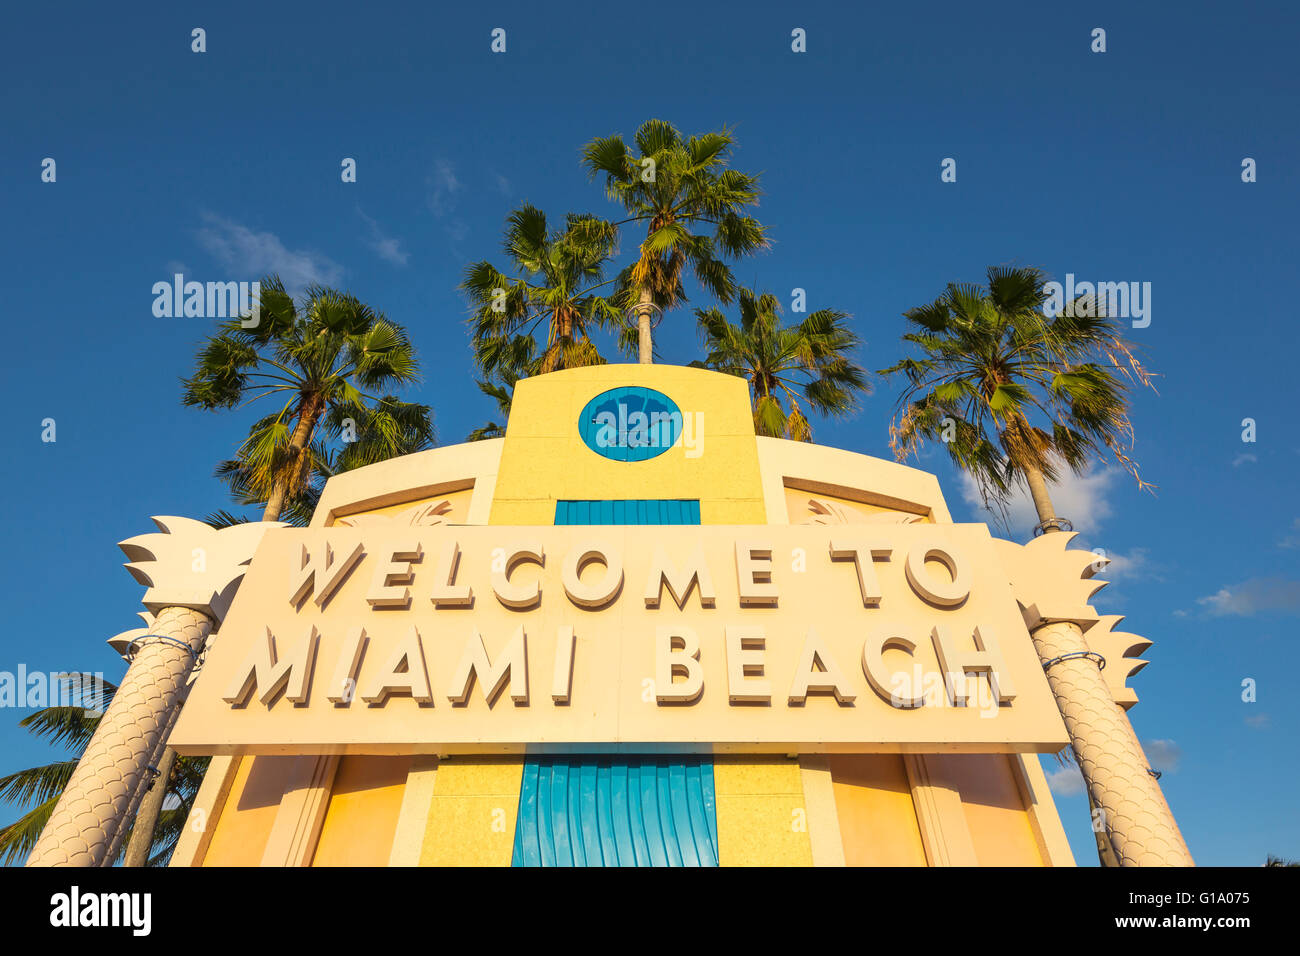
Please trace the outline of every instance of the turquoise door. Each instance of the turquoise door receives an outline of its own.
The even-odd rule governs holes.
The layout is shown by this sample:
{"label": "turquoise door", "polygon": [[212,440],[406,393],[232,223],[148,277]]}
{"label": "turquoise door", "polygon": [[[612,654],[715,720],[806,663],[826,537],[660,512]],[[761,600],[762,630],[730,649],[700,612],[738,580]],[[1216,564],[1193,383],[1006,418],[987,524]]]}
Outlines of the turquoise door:
{"label": "turquoise door", "polygon": [[[512,864],[516,866],[718,866],[717,831],[712,759],[680,755],[577,755],[529,758],[524,766]],[[698,500],[631,500],[627,501],[557,501],[556,525],[609,524],[700,524]]]}

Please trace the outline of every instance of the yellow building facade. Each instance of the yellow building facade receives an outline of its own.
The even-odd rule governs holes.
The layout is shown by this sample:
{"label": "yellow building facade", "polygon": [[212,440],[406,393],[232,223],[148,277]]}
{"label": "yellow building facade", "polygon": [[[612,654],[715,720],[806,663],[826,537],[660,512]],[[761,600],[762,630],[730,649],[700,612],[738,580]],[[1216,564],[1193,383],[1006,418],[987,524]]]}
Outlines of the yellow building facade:
{"label": "yellow building facade", "polygon": [[[179,752],[213,757],[172,865],[664,865],[1063,866],[1074,862],[1036,755],[1070,743],[1029,633],[1030,617],[1001,543],[982,525],[954,525],[935,476],[896,463],[823,446],[755,436],[746,382],[715,372],[671,366],[595,366],[520,381],[505,438],[419,452],[330,479],[310,528],[267,531],[209,650],[170,739]],[[1115,699],[1130,706],[1120,666]]]}

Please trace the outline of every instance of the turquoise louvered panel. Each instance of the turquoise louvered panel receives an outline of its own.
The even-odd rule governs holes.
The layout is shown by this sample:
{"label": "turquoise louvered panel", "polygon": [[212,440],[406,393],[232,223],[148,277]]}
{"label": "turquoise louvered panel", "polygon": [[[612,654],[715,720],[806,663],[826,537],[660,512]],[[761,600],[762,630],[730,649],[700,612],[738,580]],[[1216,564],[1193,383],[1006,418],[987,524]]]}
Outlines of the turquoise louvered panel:
{"label": "turquoise louvered panel", "polygon": [[714,771],[710,760],[678,755],[618,757],[578,756],[532,758],[525,763],[513,855],[513,866],[718,866]]}
{"label": "turquoise louvered panel", "polygon": [[568,500],[557,501],[554,522],[558,525],[700,525],[700,505],[699,500],[653,499],[649,500],[625,500],[603,501]]}

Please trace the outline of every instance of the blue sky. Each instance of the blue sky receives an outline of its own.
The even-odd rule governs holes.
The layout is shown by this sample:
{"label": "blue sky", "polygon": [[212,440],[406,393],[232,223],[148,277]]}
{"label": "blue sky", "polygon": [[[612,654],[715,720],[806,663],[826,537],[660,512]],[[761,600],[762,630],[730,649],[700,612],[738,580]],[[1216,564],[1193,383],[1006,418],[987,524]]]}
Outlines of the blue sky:
{"label": "blue sky", "polygon": [[[496,410],[475,388],[458,275],[469,260],[498,257],[501,221],[525,199],[560,217],[568,210],[616,213],[577,165],[580,145],[659,116],[691,134],[731,125],[740,169],[761,172],[772,249],[736,268],[743,283],[852,313],[871,370],[897,359],[903,310],[934,298],[948,281],[978,281],[988,265],[1016,262],[1083,279],[1151,282],[1151,325],[1131,332],[1159,385],[1135,397],[1136,454],[1157,493],[1140,492],[1122,472],[1101,468],[1056,490],[1059,510],[1120,561],[1097,605],[1156,642],[1134,683],[1142,700],[1132,715],[1198,863],[1257,865],[1269,853],[1300,857],[1294,732],[1300,707],[1284,683],[1300,664],[1294,633],[1300,608],[1300,507],[1291,496],[1300,455],[1294,352],[1298,130],[1294,8],[1278,5],[1009,4],[839,9],[838,5],[753,3],[732,11],[697,5],[224,4],[133,4],[130,14],[91,6],[15,5],[1,30],[0,261],[10,332],[3,360],[6,529],[0,567],[10,624],[0,648],[0,670],[121,669],[102,641],[135,624],[141,590],[122,569],[116,541],[149,529],[149,514],[201,515],[230,503],[211,469],[236,446],[253,413],[213,414],[180,407],[178,383],[211,321],[153,317],[151,286],[178,270],[197,280],[255,278],[267,271],[339,284],[408,327],[421,354],[426,380],[411,396],[434,407],[442,443],[457,442]],[[897,384],[881,382],[852,421],[814,423],[818,441],[884,457]],[[1079,862],[1094,863],[1085,800],[1062,773],[1057,800]],[[0,711],[0,774],[50,755],[15,727],[20,711]],[[701,358],[689,312],[675,312],[661,326],[662,361]],[[943,456],[921,462],[939,475],[958,520],[981,519]],[[489,53],[492,28],[507,30],[507,53]],[[358,160],[358,182],[340,182],[342,158]],[[207,30],[207,53],[191,53],[191,28]],[[790,52],[792,28],[807,30],[807,53]],[[1092,28],[1107,30],[1107,53],[1090,52]],[[57,160],[57,182],[40,182],[42,158]],[[957,182],[939,181],[944,157],[957,159]],[[1242,158],[1257,160],[1258,182],[1241,182]],[[44,418],[57,420],[57,442],[40,441]],[[1257,441],[1242,442],[1242,419],[1257,421]],[[1013,508],[1013,536],[1025,535],[1024,508]],[[1244,679],[1257,681],[1257,701],[1242,702]]]}

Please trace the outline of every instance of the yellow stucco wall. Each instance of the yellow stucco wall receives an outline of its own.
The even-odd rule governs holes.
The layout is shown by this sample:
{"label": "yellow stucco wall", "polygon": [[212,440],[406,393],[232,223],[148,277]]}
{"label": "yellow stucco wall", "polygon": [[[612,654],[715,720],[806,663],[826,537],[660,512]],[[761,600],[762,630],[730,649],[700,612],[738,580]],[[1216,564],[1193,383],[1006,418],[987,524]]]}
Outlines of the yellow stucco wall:
{"label": "yellow stucco wall", "polygon": [[[747,384],[739,378],[686,367],[609,365],[554,373],[521,381],[517,386],[495,490],[491,524],[552,525],[556,500],[699,498],[704,524],[763,523],[766,519]],[[578,433],[577,422],[584,405],[600,392],[633,383],[662,391],[674,400],[685,415],[701,414],[703,444],[697,457],[683,447],[672,447],[655,458],[633,465],[604,458],[586,447]]]}
{"label": "yellow stucco wall", "polygon": [[829,758],[846,866],[926,866],[927,861],[902,755],[881,754],[877,755],[837,755]]}
{"label": "yellow stucco wall", "polygon": [[202,862],[203,866],[256,866],[260,863],[292,771],[294,757],[257,756],[241,759],[231,791],[218,820],[211,823],[216,829]]}
{"label": "yellow stucco wall", "polygon": [[439,762],[419,864],[423,866],[507,866],[511,863],[523,765],[521,760],[513,758],[457,758]]}
{"label": "yellow stucco wall", "polygon": [[784,757],[715,757],[714,770],[720,866],[808,866],[812,864],[812,848],[808,830],[807,814],[798,760]]}
{"label": "yellow stucco wall", "polygon": [[1009,761],[1016,758],[1003,755],[959,754],[930,755],[929,760],[940,768],[945,778],[957,787],[979,866],[1041,866],[1045,863],[1029,821],[1024,801],[1014,779]]}
{"label": "yellow stucco wall", "polygon": [[377,756],[357,755],[342,757],[332,784],[328,808],[312,862],[312,866],[378,866],[387,864],[400,810],[411,758],[406,756]]}

